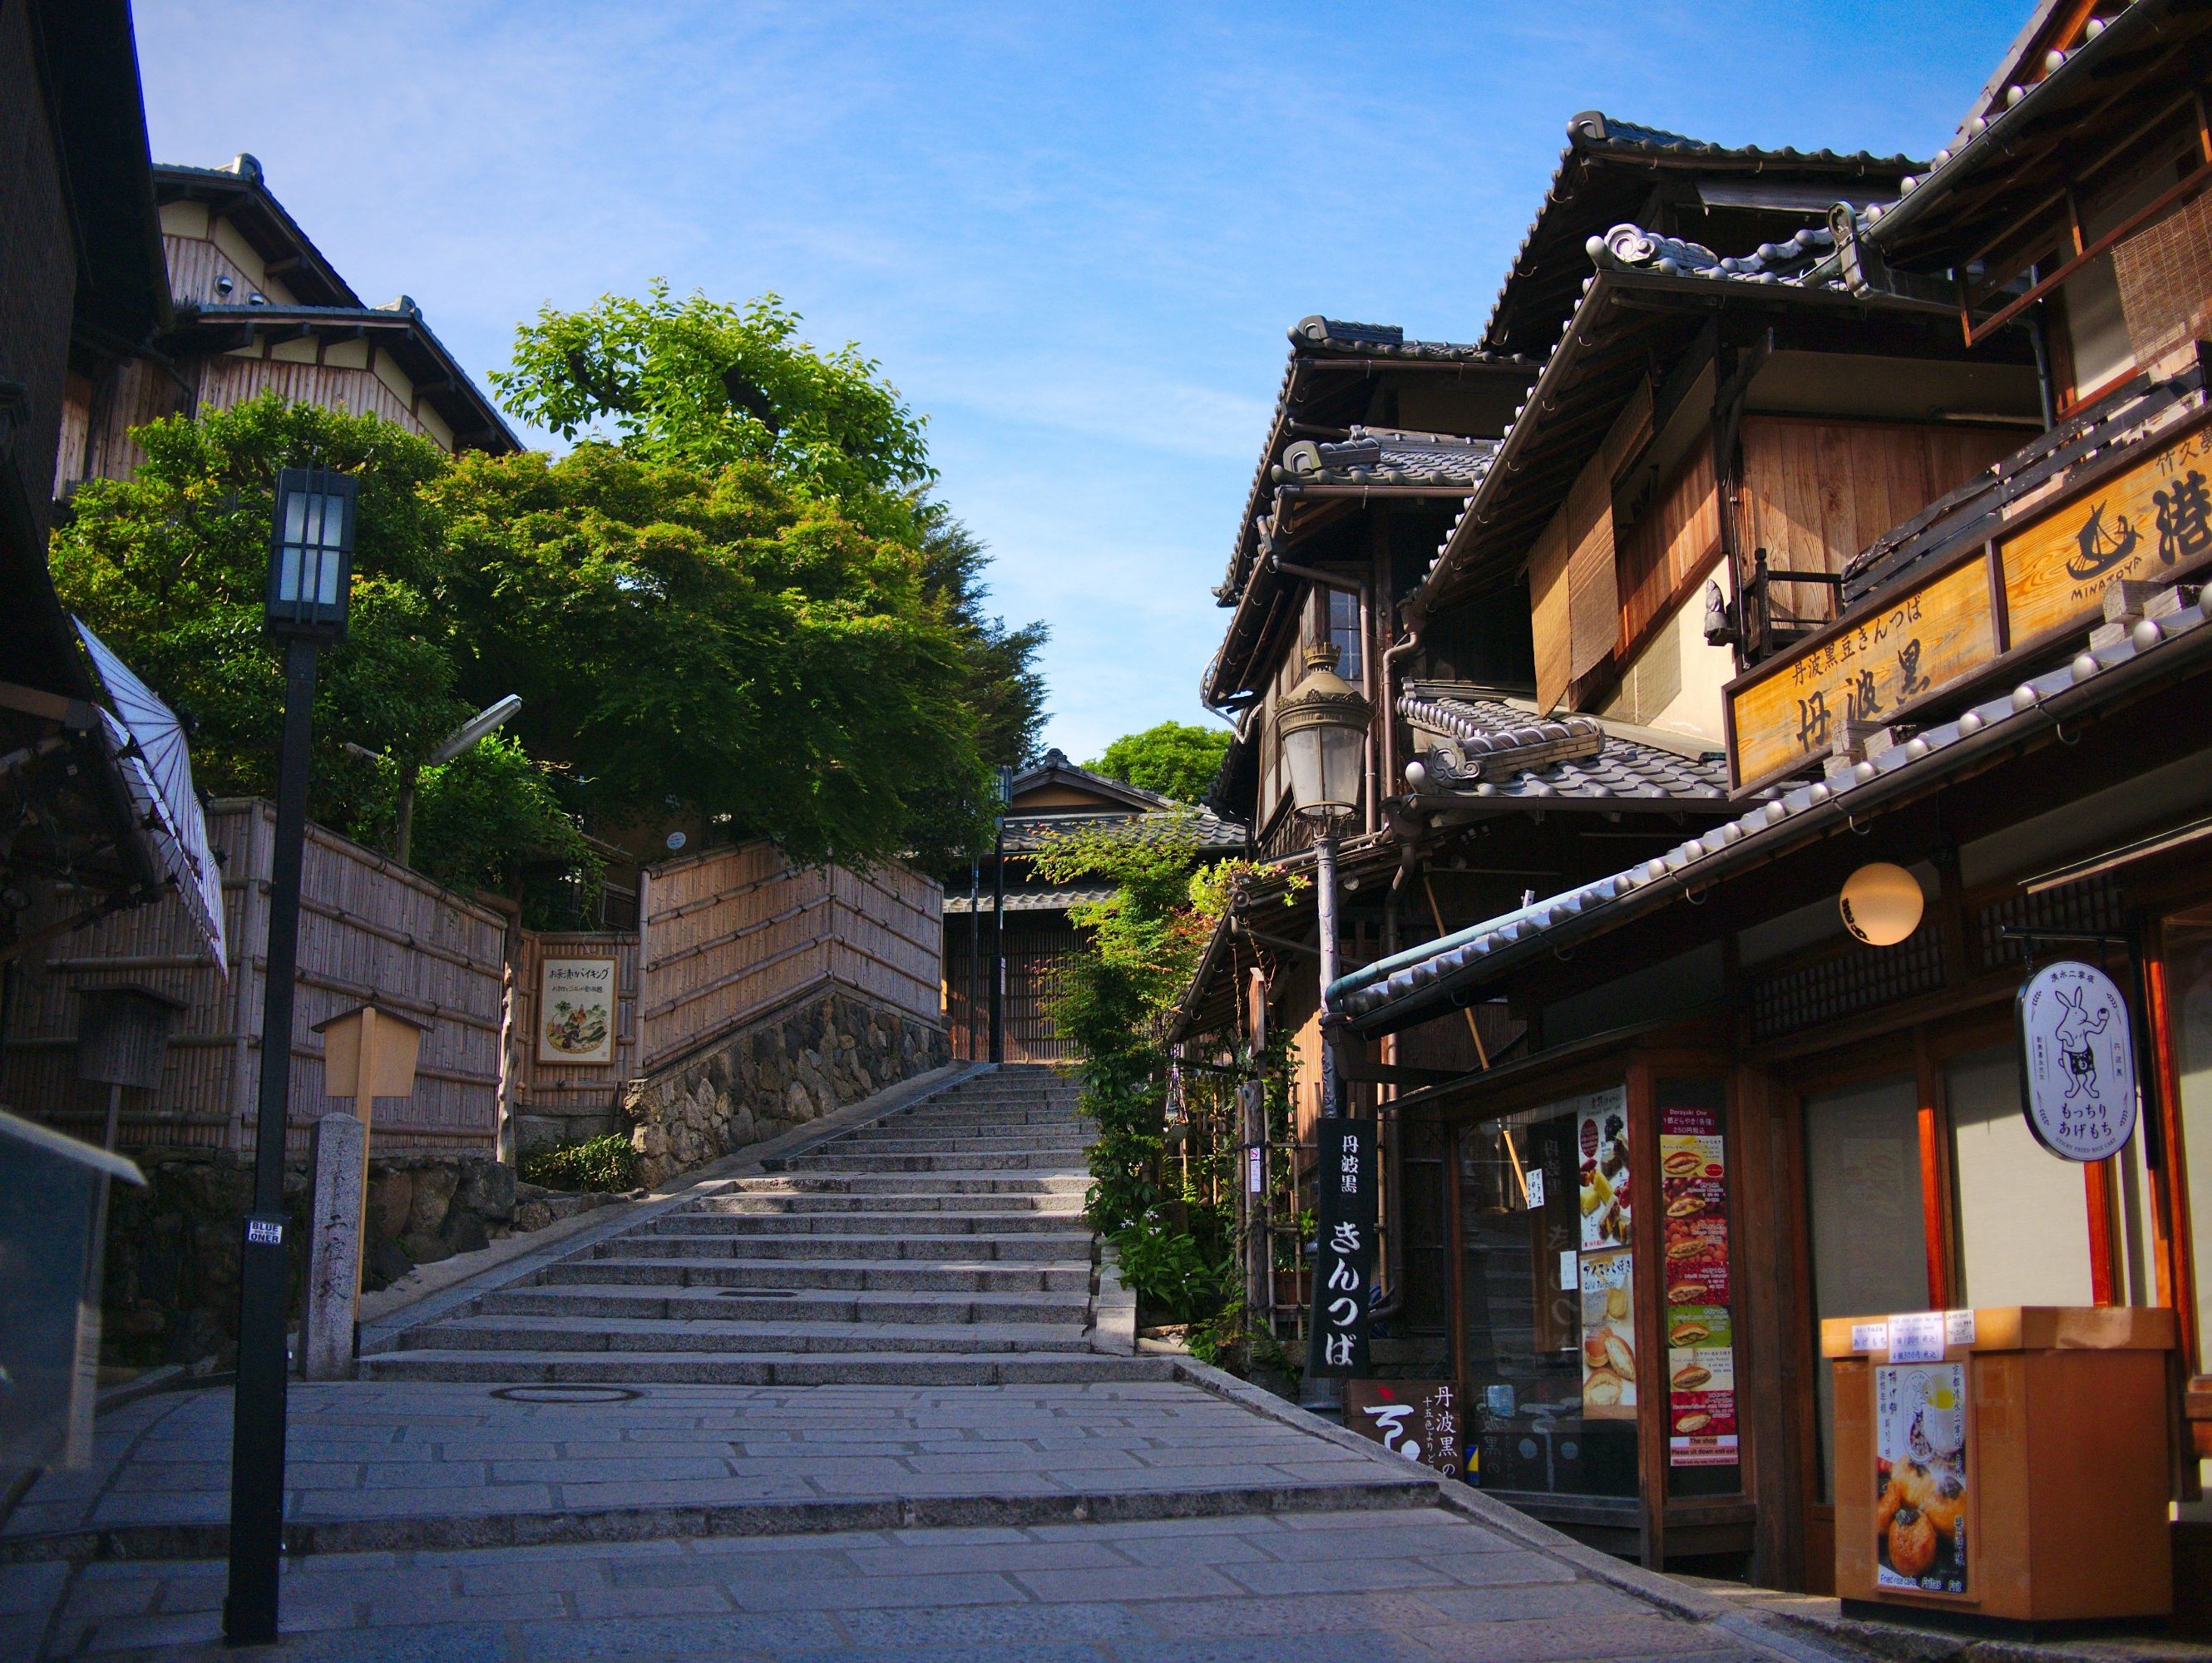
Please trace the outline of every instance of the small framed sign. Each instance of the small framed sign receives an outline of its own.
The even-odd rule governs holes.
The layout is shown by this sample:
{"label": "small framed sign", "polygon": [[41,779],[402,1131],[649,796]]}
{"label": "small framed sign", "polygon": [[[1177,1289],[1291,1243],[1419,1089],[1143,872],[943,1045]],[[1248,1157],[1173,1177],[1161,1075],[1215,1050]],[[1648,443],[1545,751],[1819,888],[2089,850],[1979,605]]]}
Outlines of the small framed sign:
{"label": "small framed sign", "polygon": [[2137,1114],[2136,1071],[2128,1008],[2118,987],[2102,969],[2077,961],[2058,961],[2039,969],[2021,988],[2017,1000],[2024,1114],[2032,1133],[2049,1152],[2069,1160],[2088,1163],[2117,1154],[2133,1133]]}
{"label": "small framed sign", "polygon": [[588,957],[548,957],[542,962],[539,990],[537,1056],[539,1062],[579,1065],[611,1065],[616,1026],[616,986],[617,961],[612,956]]}

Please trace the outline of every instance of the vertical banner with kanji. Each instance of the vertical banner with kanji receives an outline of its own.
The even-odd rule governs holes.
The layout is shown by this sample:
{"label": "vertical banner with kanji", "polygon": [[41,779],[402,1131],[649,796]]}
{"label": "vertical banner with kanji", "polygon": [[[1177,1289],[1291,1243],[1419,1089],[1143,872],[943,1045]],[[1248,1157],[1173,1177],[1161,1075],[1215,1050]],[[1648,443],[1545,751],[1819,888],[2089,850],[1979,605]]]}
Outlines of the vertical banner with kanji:
{"label": "vertical banner with kanji", "polygon": [[1317,1126],[1316,1220],[1318,1238],[1307,1372],[1310,1375],[1343,1377],[1366,1375],[1368,1367],[1368,1314],[1372,1284],[1375,1204],[1374,1139],[1372,1124],[1343,1118],[1323,1118]]}

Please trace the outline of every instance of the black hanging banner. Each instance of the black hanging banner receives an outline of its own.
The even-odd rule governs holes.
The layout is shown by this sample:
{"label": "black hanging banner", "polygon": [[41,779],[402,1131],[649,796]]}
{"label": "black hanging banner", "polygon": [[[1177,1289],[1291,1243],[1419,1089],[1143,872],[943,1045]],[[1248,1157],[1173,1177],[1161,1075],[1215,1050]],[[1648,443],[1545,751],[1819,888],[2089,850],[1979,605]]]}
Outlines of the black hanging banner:
{"label": "black hanging banner", "polygon": [[1314,1290],[1307,1371],[1312,1376],[1361,1377],[1368,1373],[1368,1317],[1373,1280],[1376,1183],[1373,1168],[1375,1146],[1372,1123],[1334,1116],[1319,1120],[1316,1135],[1318,1161],[1316,1207],[1318,1248],[1314,1268]]}

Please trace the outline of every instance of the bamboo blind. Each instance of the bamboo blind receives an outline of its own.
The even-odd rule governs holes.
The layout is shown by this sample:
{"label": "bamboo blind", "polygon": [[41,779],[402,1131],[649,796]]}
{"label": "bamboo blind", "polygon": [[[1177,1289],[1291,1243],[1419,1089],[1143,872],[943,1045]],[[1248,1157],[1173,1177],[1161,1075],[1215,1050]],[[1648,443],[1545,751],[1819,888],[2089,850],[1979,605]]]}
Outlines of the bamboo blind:
{"label": "bamboo blind", "polygon": [[[225,854],[224,898],[232,959],[228,981],[220,974],[173,896],[57,938],[19,974],[0,1056],[0,1077],[10,1107],[81,1134],[96,1130],[105,1101],[73,1080],[78,995],[82,989],[143,984],[185,1002],[172,1031],[161,1088],[125,1105],[125,1142],[242,1150],[252,1147],[259,1070],[275,811],[264,799],[219,801],[210,812],[210,843]],[[492,1148],[497,1128],[506,926],[501,916],[324,828],[310,824],[304,855],[287,1142],[290,1153],[306,1152],[313,1120],[333,1106],[322,1092],[321,1042],[313,1024],[370,1000],[426,1025],[412,1098],[379,1104],[373,1137],[378,1149]]]}

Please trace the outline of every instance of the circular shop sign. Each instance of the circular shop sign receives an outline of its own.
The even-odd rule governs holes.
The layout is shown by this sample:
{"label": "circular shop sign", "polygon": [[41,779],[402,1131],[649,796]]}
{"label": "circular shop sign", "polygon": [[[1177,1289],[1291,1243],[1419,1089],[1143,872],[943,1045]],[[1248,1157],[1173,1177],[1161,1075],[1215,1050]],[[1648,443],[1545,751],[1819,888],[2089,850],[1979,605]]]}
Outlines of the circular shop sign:
{"label": "circular shop sign", "polygon": [[2020,990],[2017,1009],[2022,1050],[2022,1104],[2030,1131],[2045,1149],[2062,1157],[2084,1162],[2104,1159],[2120,1150],[2132,1133],[2138,1112],[2129,1012],[2119,990],[2101,969],[2079,962],[2060,961],[2038,970]]}

